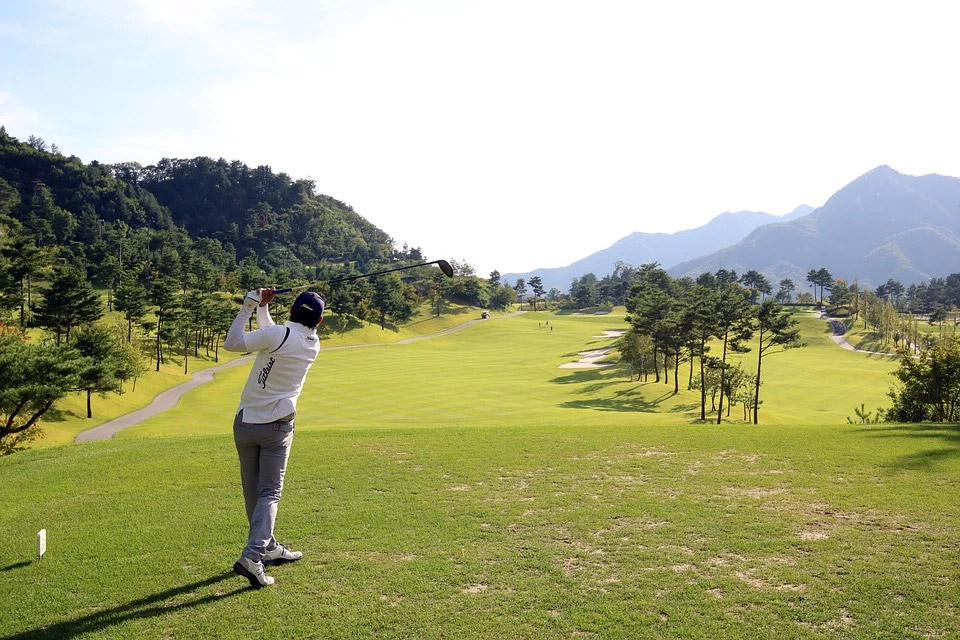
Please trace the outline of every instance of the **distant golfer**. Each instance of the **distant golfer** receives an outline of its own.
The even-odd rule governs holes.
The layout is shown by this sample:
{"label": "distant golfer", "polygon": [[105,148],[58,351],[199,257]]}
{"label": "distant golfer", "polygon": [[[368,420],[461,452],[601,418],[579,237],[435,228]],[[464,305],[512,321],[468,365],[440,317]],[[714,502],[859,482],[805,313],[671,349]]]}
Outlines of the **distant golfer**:
{"label": "distant golfer", "polygon": [[[324,300],[317,294],[309,291],[300,294],[291,307],[289,319],[281,326],[274,323],[267,307],[277,293],[271,288],[247,292],[240,311],[230,327],[224,342],[224,349],[236,352],[256,352],[256,358],[241,397],[234,423],[234,438],[239,457],[242,484],[249,527],[248,540],[240,558],[234,565],[234,571],[248,579],[255,589],[274,584],[274,578],[266,575],[264,565],[298,561],[303,553],[289,549],[274,538],[274,527],[287,463],[293,439],[297,400],[308,372],[320,350],[316,328],[323,318]],[[244,333],[244,327],[255,308],[259,329]]]}

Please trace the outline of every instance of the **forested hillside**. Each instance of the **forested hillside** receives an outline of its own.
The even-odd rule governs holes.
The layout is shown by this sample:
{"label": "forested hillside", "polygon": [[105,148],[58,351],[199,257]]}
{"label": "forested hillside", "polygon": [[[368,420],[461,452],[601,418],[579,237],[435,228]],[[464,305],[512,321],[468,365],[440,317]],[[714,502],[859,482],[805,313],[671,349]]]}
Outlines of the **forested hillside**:
{"label": "forested hillside", "polygon": [[162,275],[174,275],[173,262],[199,263],[196,270],[225,272],[244,261],[269,273],[301,278],[309,275],[305,265],[354,263],[361,268],[373,262],[394,258],[391,238],[339,200],[316,193],[312,180],[294,180],[265,166],[251,168],[242,163],[201,157],[192,159],[163,159],[155,165],[82,163],[76,156],[65,156],[35,138],[23,144],[0,129],[0,206],[5,214],[20,222],[40,247],[58,245],[61,256],[81,267],[93,266],[91,276],[102,278],[101,270],[112,267],[112,260],[147,263]]}

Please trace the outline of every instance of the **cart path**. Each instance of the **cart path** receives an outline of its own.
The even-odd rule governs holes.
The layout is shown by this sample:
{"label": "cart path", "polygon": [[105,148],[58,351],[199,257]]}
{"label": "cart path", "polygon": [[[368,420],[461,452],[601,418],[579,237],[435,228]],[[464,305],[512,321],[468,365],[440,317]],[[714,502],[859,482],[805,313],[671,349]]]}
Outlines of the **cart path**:
{"label": "cart path", "polygon": [[149,405],[138,410],[123,415],[81,432],[75,437],[74,443],[85,442],[108,439],[121,430],[140,423],[175,406],[183,395],[189,391],[213,379],[215,374],[220,371],[248,363],[254,359],[254,355],[245,355],[227,363],[201,370],[195,373],[186,381],[161,392],[155,397]]}
{"label": "cart path", "polygon": [[[95,427],[80,432],[74,439],[74,443],[95,441],[109,439],[122,430],[140,423],[176,406],[183,395],[201,385],[211,381],[217,372],[248,363],[254,359],[254,355],[244,355],[228,363],[201,370],[193,374],[189,380],[161,392],[147,406],[103,423]],[[453,327],[434,333],[386,343],[372,343],[340,346],[321,349],[321,352],[336,350],[406,344],[417,341],[447,335],[484,321],[484,319],[475,319]],[[508,318],[525,313],[527,311],[518,311],[498,316],[492,319]]]}
{"label": "cart path", "polygon": [[838,346],[846,350],[869,354],[897,357],[897,355],[892,353],[867,350],[858,348],[851,344],[845,339],[846,327],[843,321],[838,318],[831,318],[820,312],[819,317],[827,321],[831,328],[833,333],[830,337]]}

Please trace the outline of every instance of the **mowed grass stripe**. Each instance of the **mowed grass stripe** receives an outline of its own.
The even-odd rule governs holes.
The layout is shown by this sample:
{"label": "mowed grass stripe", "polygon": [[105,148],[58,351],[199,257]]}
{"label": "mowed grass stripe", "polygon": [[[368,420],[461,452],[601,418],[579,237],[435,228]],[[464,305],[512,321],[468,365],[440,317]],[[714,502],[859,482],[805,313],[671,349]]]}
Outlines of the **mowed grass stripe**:
{"label": "mowed grass stripe", "polygon": [[[631,381],[624,366],[582,370],[557,368],[561,364],[577,359],[579,351],[611,345],[614,340],[594,337],[606,330],[626,327],[621,316],[561,316],[543,313],[532,313],[480,323],[459,332],[410,344],[322,352],[310,374],[299,403],[298,429],[473,425],[478,426],[576,424],[580,426],[689,423],[699,418],[699,391],[687,391],[688,365],[681,366],[680,394],[674,395],[672,378],[669,385]],[[893,359],[845,351],[831,342],[825,322],[801,313],[801,331],[808,346],[764,359],[761,417],[765,423],[844,423],[862,401],[869,408],[887,404],[886,393],[892,381]],[[214,382],[186,395],[177,408],[122,433],[118,437],[186,433],[227,433],[248,371],[236,370],[221,374]],[[755,370],[755,351],[742,356],[747,370]],[[742,409],[735,407],[730,418],[742,420]]]}
{"label": "mowed grass stripe", "polygon": [[[302,563],[274,569],[277,587],[255,593],[227,572],[243,544],[245,525],[234,449],[230,436],[146,438],[34,451],[1,460],[0,569],[4,569],[0,634],[24,637],[243,637],[573,637],[809,638],[948,637],[958,629],[960,433],[954,428],[919,427],[646,425],[628,427],[596,425],[587,430],[574,426],[309,431],[296,434],[277,534],[308,554]],[[43,526],[50,531],[50,551],[44,561],[30,563],[34,532]]]}

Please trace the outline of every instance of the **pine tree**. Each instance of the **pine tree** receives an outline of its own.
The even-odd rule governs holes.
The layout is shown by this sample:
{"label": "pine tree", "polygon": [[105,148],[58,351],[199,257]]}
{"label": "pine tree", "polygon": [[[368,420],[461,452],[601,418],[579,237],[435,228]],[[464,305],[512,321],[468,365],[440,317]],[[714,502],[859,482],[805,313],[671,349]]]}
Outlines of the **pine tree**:
{"label": "pine tree", "polygon": [[28,320],[29,301],[31,297],[30,284],[32,276],[39,272],[46,258],[46,253],[38,248],[19,223],[12,221],[8,226],[6,243],[0,246],[0,256],[6,259],[8,265],[10,281],[9,286],[11,297],[16,297],[19,308],[20,327],[24,328]]}
{"label": "pine tree", "polygon": [[790,349],[803,346],[799,337],[799,330],[794,327],[798,324],[797,320],[793,319],[788,311],[768,299],[762,303],[757,313],[757,326],[759,333],[759,340],[757,366],[753,404],[753,423],[758,425],[759,399],[761,380],[761,369],[764,356]]}
{"label": "pine tree", "polygon": [[76,220],[72,214],[57,205],[49,188],[39,180],[35,185],[30,207],[27,217],[27,225],[37,242],[38,246],[42,246],[57,243],[65,243],[72,235],[77,225]]}
{"label": "pine tree", "polygon": [[394,322],[398,322],[408,319],[412,316],[414,310],[413,305],[406,295],[401,282],[395,275],[395,273],[388,276],[379,276],[374,281],[374,290],[372,304],[377,309],[382,330],[385,329],[385,321],[388,314]]}
{"label": "pine tree", "polygon": [[121,311],[128,324],[127,343],[131,343],[132,327],[133,322],[140,320],[147,312],[147,291],[138,281],[135,271],[129,271],[123,274],[120,284],[116,291],[114,305],[117,311]]}
{"label": "pine tree", "polygon": [[87,418],[92,418],[91,396],[95,392],[103,396],[109,392],[120,392],[122,379],[133,375],[133,364],[127,356],[122,344],[108,329],[92,323],[78,330],[73,346],[83,359],[79,374],[77,390],[86,392]]}
{"label": "pine tree", "polygon": [[699,380],[699,387],[701,391],[701,420],[706,420],[707,364],[710,339],[717,333],[716,322],[716,308],[719,298],[716,292],[702,285],[696,285],[693,294],[695,312],[692,331],[695,338],[695,353],[698,357],[700,367]]}
{"label": "pine tree", "polygon": [[513,288],[517,295],[520,304],[522,309],[523,299],[524,295],[526,295],[526,282],[523,278],[519,278],[514,285]]}
{"label": "pine tree", "polygon": [[162,339],[165,334],[165,320],[176,309],[179,286],[177,281],[170,277],[164,277],[154,282],[150,297],[152,302],[158,307],[156,314],[157,318],[156,370],[160,371],[160,365],[163,361]]}
{"label": "pine tree", "polygon": [[92,288],[82,271],[72,266],[67,266],[56,271],[49,288],[42,290],[43,300],[38,306],[36,320],[38,325],[56,332],[57,346],[61,344],[61,337],[64,333],[68,344],[72,327],[88,324],[100,319],[103,314],[103,306],[100,297]]}
{"label": "pine tree", "polygon": [[0,387],[0,455],[4,455],[22,448],[24,444],[39,434],[38,420],[52,407],[54,403],[76,387],[81,358],[75,350],[58,348],[47,344],[27,343],[19,332],[9,329],[0,331],[0,379],[3,383]]}
{"label": "pine tree", "polygon": [[[721,390],[726,388],[727,359],[728,351],[742,353],[750,350],[742,345],[753,335],[753,313],[751,307],[740,291],[733,288],[727,288],[721,293],[717,307],[717,330],[716,337],[722,340],[723,346],[720,362],[720,370],[721,374],[720,385]],[[724,395],[721,391],[720,402],[717,417],[717,424],[721,423],[722,419]]]}

